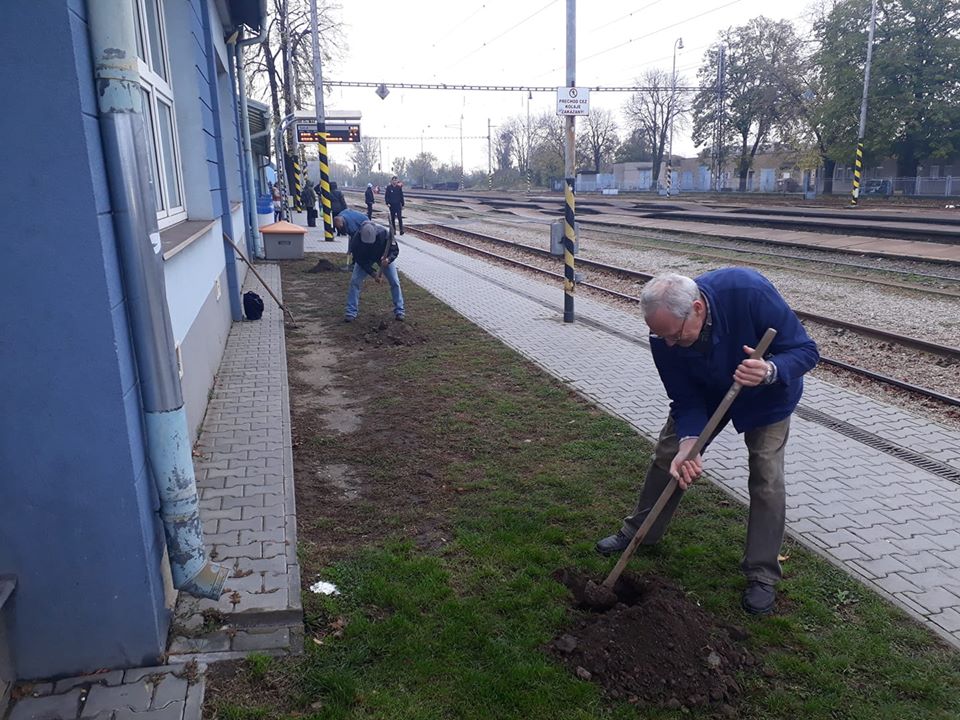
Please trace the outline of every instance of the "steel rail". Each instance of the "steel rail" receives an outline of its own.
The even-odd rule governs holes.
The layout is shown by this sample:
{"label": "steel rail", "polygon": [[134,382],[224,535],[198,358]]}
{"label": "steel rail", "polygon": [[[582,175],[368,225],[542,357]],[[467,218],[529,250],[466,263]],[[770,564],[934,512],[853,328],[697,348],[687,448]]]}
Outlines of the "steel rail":
{"label": "steel rail", "polygon": [[[950,358],[960,360],[960,348],[937,343],[880,329],[874,327],[842,320],[804,311],[794,310],[798,317],[826,325],[850,330],[879,339]],[[577,264],[583,268],[591,268],[645,281],[652,279],[655,275],[640,271],[624,268],[586,259],[578,256]],[[552,257],[548,251],[471,231],[439,225],[444,229],[515,249],[522,250],[540,256]]]}
{"label": "steel rail", "polygon": [[[824,364],[885,384],[955,407],[960,407],[960,399],[918,386],[863,368],[846,363],[829,357],[821,356],[820,361]],[[562,274],[506,257],[426,230],[419,226],[408,226],[407,230],[432,240],[439,241],[494,260],[505,263],[556,279],[564,279]],[[590,283],[578,282],[577,285],[639,305],[639,298]],[[548,252],[526,246],[519,246],[523,249],[531,250],[552,257]],[[615,270],[631,275],[647,275],[642,273],[615,268]],[[511,245],[517,244],[491,237],[493,241]],[[459,232],[470,232],[449,228],[443,228]],[[581,258],[580,265],[585,264]],[[654,277],[648,275],[647,279]]]}

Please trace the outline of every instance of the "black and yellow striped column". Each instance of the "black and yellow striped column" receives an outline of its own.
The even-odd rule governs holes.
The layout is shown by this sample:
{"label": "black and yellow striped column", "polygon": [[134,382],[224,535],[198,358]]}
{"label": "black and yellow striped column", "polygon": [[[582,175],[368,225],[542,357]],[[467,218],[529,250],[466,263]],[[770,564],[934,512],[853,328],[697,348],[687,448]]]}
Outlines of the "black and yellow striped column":
{"label": "black and yellow striped column", "polygon": [[332,220],[329,175],[329,169],[326,138],[326,132],[321,132],[318,144],[321,194],[319,199],[320,201],[324,230],[324,240],[331,243],[334,239],[334,230]]}
{"label": "black and yellow striped column", "polygon": [[564,317],[564,322],[574,322],[574,294],[575,288],[574,277],[574,251],[576,240],[575,205],[575,178],[566,178],[565,191],[564,230]]}
{"label": "black and yellow striped column", "polygon": [[302,212],[301,196],[302,186],[302,177],[301,166],[299,157],[295,155],[292,160],[294,172],[293,187],[293,202],[294,210],[298,212]]}
{"label": "black and yellow striped column", "polygon": [[666,170],[666,195],[668,198],[671,197],[672,183],[672,164],[668,159]]}
{"label": "black and yellow striped column", "polygon": [[860,192],[862,167],[863,149],[864,145],[863,142],[858,142],[856,153],[856,157],[854,170],[853,185],[851,195],[851,206],[857,206]]}

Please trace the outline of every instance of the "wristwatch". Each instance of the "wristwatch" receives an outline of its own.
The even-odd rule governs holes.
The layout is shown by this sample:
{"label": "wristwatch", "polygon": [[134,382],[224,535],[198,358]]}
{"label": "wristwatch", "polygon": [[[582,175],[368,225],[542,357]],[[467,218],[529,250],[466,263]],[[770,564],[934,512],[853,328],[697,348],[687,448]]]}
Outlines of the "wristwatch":
{"label": "wristwatch", "polygon": [[776,381],[778,374],[777,368],[775,364],[771,361],[767,361],[767,371],[765,376],[761,384],[767,385],[771,384]]}

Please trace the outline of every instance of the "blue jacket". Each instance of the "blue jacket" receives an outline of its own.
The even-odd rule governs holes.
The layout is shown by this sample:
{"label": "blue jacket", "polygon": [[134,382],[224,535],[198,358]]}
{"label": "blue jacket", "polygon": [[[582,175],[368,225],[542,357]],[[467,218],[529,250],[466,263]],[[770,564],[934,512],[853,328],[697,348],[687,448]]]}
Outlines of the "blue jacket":
{"label": "blue jacket", "polygon": [[368,220],[366,214],[355,210],[345,209],[336,216],[341,217],[345,223],[346,234],[351,237],[359,230],[362,223]]}
{"label": "blue jacket", "polygon": [[817,347],[786,302],[768,280],[756,271],[744,268],[727,268],[708,272],[694,280],[707,300],[712,321],[710,347],[706,353],[676,345],[670,348],[662,338],[651,334],[650,345],[654,360],[671,403],[670,412],[676,424],[678,437],[698,436],[732,384],[735,368],[747,357],[742,346],[755,347],[768,327],[776,328],[777,334],[765,358],[776,364],[778,376],[772,384],[743,388],[727,414],[739,433],[781,421],[792,414],[803,392],[803,375],[820,361]]}

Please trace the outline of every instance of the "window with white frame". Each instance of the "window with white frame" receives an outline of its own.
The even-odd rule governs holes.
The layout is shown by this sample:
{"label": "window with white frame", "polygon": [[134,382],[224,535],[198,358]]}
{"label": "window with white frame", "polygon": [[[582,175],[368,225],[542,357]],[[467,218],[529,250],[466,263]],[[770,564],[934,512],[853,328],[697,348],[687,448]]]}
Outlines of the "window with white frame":
{"label": "window with white frame", "polygon": [[186,218],[186,210],[183,199],[183,186],[175,119],[173,93],[171,86],[162,0],[130,0],[134,6],[136,17],[136,38],[142,99],[151,173],[154,184],[158,223],[161,229]]}

